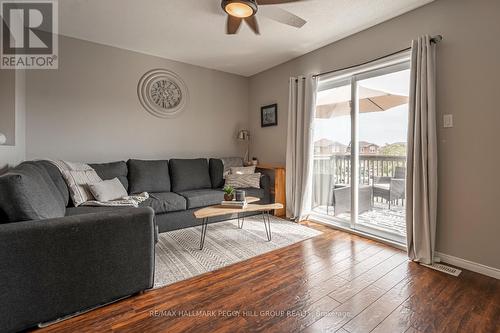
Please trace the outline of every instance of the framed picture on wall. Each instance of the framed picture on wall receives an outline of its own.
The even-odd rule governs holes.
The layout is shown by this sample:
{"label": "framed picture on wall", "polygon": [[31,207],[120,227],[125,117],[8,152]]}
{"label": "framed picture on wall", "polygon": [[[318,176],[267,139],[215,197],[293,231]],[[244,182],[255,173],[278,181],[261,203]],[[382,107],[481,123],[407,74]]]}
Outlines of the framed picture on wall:
{"label": "framed picture on wall", "polygon": [[276,126],[278,123],[278,118],[277,111],[278,113],[278,108],[277,104],[273,104],[271,105],[265,106],[261,108],[261,127]]}

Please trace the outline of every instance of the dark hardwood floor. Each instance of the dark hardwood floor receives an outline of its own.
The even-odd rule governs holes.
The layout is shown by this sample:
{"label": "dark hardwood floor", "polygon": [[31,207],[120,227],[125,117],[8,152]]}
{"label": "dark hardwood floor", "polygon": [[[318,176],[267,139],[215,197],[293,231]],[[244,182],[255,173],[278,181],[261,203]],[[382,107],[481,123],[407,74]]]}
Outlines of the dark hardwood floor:
{"label": "dark hardwood floor", "polygon": [[403,252],[377,242],[312,223],[304,223],[322,231],[322,235],[264,255],[160,289],[146,292],[38,331],[55,332],[109,331],[142,332],[249,332],[254,331],[277,332],[417,332],[500,332],[500,281],[465,270],[458,278],[432,270],[408,261]]}

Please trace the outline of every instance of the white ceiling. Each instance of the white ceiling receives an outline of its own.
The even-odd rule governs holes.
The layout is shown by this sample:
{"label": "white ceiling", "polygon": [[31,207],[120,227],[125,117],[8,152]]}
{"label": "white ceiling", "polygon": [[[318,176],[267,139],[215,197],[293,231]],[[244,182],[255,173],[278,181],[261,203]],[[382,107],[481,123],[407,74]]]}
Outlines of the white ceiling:
{"label": "white ceiling", "polygon": [[220,0],[59,0],[59,28],[61,34],[192,64],[246,76],[250,76],[328,44],[426,4],[434,0],[310,0],[282,5],[277,5],[307,20],[307,24],[299,30],[271,20],[258,13],[261,35],[254,35],[245,24],[241,28],[239,34],[231,36],[225,34],[225,15],[220,7]]}

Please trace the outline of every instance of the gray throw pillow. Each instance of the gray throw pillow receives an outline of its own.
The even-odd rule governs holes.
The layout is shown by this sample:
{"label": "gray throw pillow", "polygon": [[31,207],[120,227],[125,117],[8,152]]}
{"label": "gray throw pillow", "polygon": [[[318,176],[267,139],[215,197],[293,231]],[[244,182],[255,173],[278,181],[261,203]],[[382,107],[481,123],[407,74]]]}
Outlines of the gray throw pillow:
{"label": "gray throw pillow", "polygon": [[128,168],[129,192],[135,194],[146,192],[154,193],[155,192],[171,192],[171,186],[169,172],[169,164],[167,160],[136,160],[132,159],[127,162]]}
{"label": "gray throw pillow", "polygon": [[225,186],[230,186],[234,188],[260,188],[260,180],[261,174],[259,173],[255,173],[253,174],[230,174],[226,177],[225,182]]}
{"label": "gray throw pillow", "polygon": [[94,199],[94,198],[88,187],[91,184],[97,183],[102,181],[95,171],[87,165],[82,165],[82,169],[78,170],[61,170],[63,177],[68,185],[70,196],[75,207],[77,207],[86,202]]}
{"label": "gray throw pillow", "polygon": [[115,178],[111,180],[106,180],[101,182],[89,185],[90,192],[91,192],[96,200],[102,202],[106,202],[114,200],[120,199],[128,195],[123,185],[118,178]]}
{"label": "gray throw pillow", "polygon": [[230,174],[240,174],[238,175],[245,174],[254,174],[255,172],[256,166],[250,166],[246,167],[231,167],[230,170]]}

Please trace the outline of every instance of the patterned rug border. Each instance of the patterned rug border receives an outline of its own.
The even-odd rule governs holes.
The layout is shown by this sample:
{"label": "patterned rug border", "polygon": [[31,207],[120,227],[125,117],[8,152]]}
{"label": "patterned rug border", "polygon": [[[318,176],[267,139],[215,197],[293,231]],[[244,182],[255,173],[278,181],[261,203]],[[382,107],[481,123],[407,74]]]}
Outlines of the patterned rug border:
{"label": "patterned rug border", "polygon": [[[244,229],[237,229],[237,219],[209,224],[204,249],[199,251],[199,239],[201,231],[201,226],[192,227],[160,234],[155,253],[155,280],[153,289],[158,289],[184,281],[234,265],[312,238],[322,234],[320,231],[298,223],[273,216],[271,216],[272,239],[269,243],[265,237],[264,225],[260,217],[252,216],[245,219]],[[174,275],[179,274],[170,280],[170,275]],[[237,238],[230,238],[231,234]],[[247,243],[240,243],[243,239]]]}

